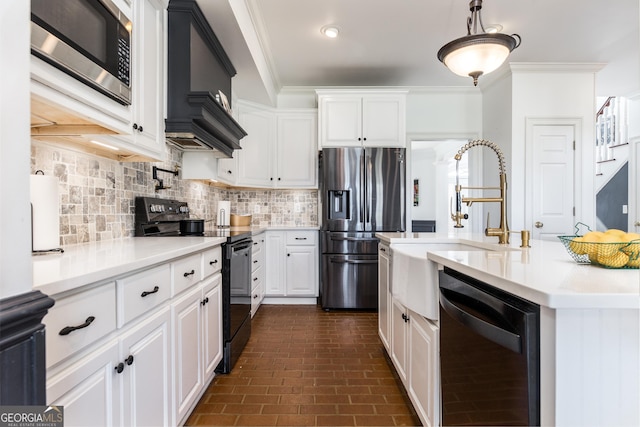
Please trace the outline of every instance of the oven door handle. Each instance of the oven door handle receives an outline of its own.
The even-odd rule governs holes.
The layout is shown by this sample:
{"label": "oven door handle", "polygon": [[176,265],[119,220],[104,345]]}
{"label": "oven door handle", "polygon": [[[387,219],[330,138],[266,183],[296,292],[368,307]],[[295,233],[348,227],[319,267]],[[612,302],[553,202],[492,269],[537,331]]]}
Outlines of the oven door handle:
{"label": "oven door handle", "polygon": [[252,247],[252,241],[248,241],[250,242],[240,244],[232,245],[231,248],[232,251],[235,252],[241,251]]}
{"label": "oven door handle", "polygon": [[[479,318],[475,316],[453,302],[451,297],[457,293],[440,288],[440,304],[444,311],[452,317],[473,331],[489,340],[494,342],[516,353],[522,354],[522,338],[520,334],[513,333]],[[486,317],[491,317],[491,313],[485,313]],[[450,293],[450,300],[445,294]]]}

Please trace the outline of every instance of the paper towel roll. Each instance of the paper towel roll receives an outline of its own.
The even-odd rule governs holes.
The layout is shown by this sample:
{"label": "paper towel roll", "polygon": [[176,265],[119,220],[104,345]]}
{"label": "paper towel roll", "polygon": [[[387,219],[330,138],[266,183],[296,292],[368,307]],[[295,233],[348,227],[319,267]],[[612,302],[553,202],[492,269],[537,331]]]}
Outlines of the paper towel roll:
{"label": "paper towel roll", "polygon": [[228,227],[230,224],[230,201],[219,201],[217,207],[217,227]]}
{"label": "paper towel roll", "polygon": [[42,175],[31,175],[30,180],[30,199],[32,207],[32,250],[37,251],[45,251],[60,248],[60,233],[59,216],[60,206],[58,182],[58,177]]}

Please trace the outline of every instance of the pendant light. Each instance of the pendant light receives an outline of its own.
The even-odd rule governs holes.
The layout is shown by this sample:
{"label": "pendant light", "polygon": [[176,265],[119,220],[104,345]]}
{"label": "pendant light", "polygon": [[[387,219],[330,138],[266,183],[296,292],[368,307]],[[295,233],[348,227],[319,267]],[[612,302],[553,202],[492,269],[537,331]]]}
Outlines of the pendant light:
{"label": "pendant light", "polygon": [[487,33],[482,22],[481,12],[482,0],[471,0],[469,6],[472,15],[467,18],[467,35],[445,44],[438,52],[437,56],[439,60],[453,72],[461,76],[469,76],[473,78],[474,86],[477,86],[478,77],[491,72],[500,67],[512,51],[520,45],[522,39],[516,34],[510,35],[499,33]]}

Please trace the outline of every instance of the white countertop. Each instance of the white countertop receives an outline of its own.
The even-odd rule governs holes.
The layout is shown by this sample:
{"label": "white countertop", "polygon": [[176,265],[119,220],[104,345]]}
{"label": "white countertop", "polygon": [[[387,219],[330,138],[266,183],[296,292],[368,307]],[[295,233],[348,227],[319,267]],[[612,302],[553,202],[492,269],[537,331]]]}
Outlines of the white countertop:
{"label": "white countertop", "polygon": [[[532,240],[528,249],[519,249],[520,239],[518,235],[512,235],[510,245],[499,245],[496,238],[476,234],[456,233],[452,234],[432,233],[376,233],[381,241],[392,244],[429,244],[429,250],[425,250],[425,261],[430,260],[541,305],[556,309],[563,308],[619,308],[640,309],[640,269],[610,269],[589,265],[579,265],[570,256],[560,242]],[[485,248],[487,250],[457,251],[440,251],[432,249],[432,243],[460,243]]]}
{"label": "white countertop", "polygon": [[227,238],[221,237],[184,237],[136,237],[79,244],[65,246],[62,254],[37,255],[32,257],[33,263],[33,288],[49,295],[60,293],[85,285],[101,281],[116,276],[165,262],[171,259],[216,246],[225,242]]}
{"label": "white countertop", "polygon": [[[179,257],[224,243],[227,238],[217,237],[179,236],[181,237],[135,237],[69,245],[65,246],[62,254],[33,255],[33,289],[51,295],[68,291],[72,289],[152,266]],[[248,226],[244,227],[230,227],[229,231],[249,231],[254,236],[268,230],[318,230],[317,226],[300,227],[290,226]]]}

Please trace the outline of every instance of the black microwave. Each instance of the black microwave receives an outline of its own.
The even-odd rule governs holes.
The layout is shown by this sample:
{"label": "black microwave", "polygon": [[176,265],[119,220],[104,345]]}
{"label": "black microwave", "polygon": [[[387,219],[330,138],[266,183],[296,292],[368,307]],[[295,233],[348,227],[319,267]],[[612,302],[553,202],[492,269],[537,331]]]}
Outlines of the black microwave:
{"label": "black microwave", "polygon": [[131,105],[131,22],[119,8],[110,0],[31,0],[31,53],[123,105]]}

